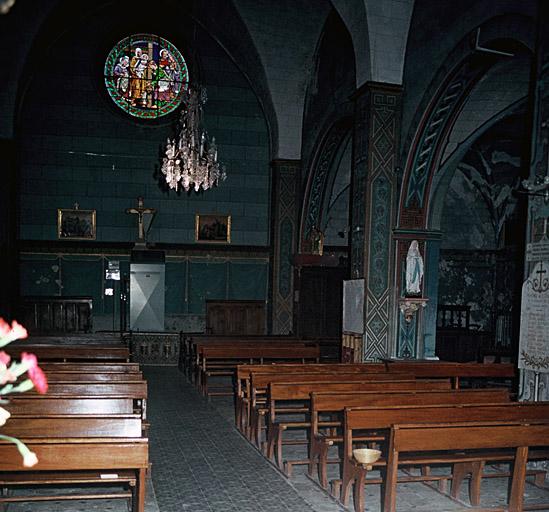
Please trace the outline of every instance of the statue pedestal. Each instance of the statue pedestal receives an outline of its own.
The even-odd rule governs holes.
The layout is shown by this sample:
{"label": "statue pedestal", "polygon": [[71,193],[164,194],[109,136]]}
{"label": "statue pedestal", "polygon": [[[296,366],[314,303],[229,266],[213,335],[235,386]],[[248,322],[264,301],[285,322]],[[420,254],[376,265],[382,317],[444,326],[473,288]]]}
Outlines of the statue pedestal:
{"label": "statue pedestal", "polygon": [[399,300],[399,307],[404,316],[406,322],[409,323],[412,321],[413,317],[421,308],[425,308],[429,299],[420,297],[400,297]]}

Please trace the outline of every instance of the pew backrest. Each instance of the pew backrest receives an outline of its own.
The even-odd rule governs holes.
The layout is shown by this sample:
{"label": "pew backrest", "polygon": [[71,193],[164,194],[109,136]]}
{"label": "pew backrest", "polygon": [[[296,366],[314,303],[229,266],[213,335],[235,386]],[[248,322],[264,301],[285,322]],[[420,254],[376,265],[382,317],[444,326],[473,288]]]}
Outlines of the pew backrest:
{"label": "pew backrest", "polygon": [[44,396],[36,395],[20,394],[11,397],[9,403],[2,406],[13,415],[29,414],[38,416],[41,415],[69,414],[73,415],[92,414],[130,414],[134,413],[134,399],[127,397],[103,396],[76,395],[70,396],[52,396],[48,394]]}
{"label": "pew backrest", "polygon": [[323,413],[340,413],[346,408],[389,406],[411,406],[434,405],[467,404],[509,403],[511,399],[508,389],[499,388],[493,389],[485,388],[479,389],[449,390],[379,391],[325,392],[326,391],[312,392],[310,397],[311,430],[313,434],[318,433],[318,414]]}
{"label": "pew backrest", "polygon": [[22,352],[27,352],[35,354],[39,361],[114,361],[125,362],[129,361],[130,356],[128,347],[123,345],[69,345],[61,344],[57,345],[13,343],[5,347],[6,352],[13,357],[20,357]]}
{"label": "pew backrest", "polygon": [[60,382],[76,382],[80,381],[93,382],[134,382],[144,380],[141,372],[126,373],[108,372],[107,373],[74,371],[50,371],[46,370],[45,373],[49,383]]}
{"label": "pew backrest", "polygon": [[[482,404],[453,404],[410,406],[402,405],[396,406],[374,407],[346,408],[344,414],[344,450],[347,459],[352,457],[353,430],[371,430],[390,429],[392,425],[401,424],[435,423],[480,422],[488,423],[511,422],[549,421],[549,403],[545,402],[529,403],[508,402],[510,403]],[[436,450],[434,443],[431,450]]]}
{"label": "pew backrest", "polygon": [[97,437],[110,438],[137,438],[142,436],[142,420],[140,415],[136,414],[129,415],[95,415],[91,416],[85,415],[56,415],[38,416],[20,415],[11,417],[2,428],[2,433],[9,436],[29,438],[45,438],[49,439],[76,438],[93,438]]}

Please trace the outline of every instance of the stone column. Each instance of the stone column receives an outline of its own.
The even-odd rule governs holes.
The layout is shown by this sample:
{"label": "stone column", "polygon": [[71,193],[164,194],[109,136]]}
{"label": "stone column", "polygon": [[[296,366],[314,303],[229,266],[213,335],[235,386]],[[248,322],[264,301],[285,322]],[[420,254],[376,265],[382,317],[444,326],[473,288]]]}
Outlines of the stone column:
{"label": "stone column", "polygon": [[364,360],[371,360],[392,355],[394,347],[394,257],[392,247],[392,233],[396,210],[396,192],[397,184],[395,170],[398,164],[399,136],[401,117],[401,101],[402,87],[392,84],[368,82],[355,93],[355,128],[353,142],[352,210],[351,221],[351,277],[356,278],[364,277],[365,284]]}
{"label": "stone column", "polygon": [[[549,40],[549,33],[546,28],[549,21],[549,3],[544,0],[538,0],[538,25],[534,64],[533,81],[530,91],[530,105],[532,116],[532,129],[529,177],[525,186],[530,192],[529,200],[528,209],[527,243],[538,242],[545,237],[549,237],[549,202],[544,195],[549,193]],[[521,399],[532,400],[534,396],[534,389],[535,375],[533,371],[527,370],[521,370]],[[539,392],[539,400],[549,400],[549,374],[545,371],[540,373]],[[536,262],[528,262],[526,257],[524,277],[526,280]]]}
{"label": "stone column", "polygon": [[299,210],[298,205],[301,161],[276,159],[272,163],[271,254],[271,299],[269,332],[273,334],[285,334],[294,333],[294,271],[292,259],[297,249],[298,220]]}
{"label": "stone column", "polygon": [[16,210],[17,200],[15,144],[12,140],[0,139],[0,158],[2,162],[2,184],[0,188],[0,262],[3,262],[0,266],[0,316],[11,321],[16,314],[19,295],[17,236],[17,214]]}

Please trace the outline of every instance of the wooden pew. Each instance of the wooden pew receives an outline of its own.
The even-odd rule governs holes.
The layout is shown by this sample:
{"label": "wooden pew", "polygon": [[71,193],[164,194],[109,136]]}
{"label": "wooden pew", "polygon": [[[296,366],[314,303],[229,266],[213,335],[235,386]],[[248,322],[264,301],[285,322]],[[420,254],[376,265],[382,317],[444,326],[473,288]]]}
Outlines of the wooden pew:
{"label": "wooden pew", "polygon": [[[133,414],[122,415],[118,414],[108,415],[95,414],[91,415],[73,415],[65,413],[66,414],[49,414],[37,416],[33,414],[22,414],[12,416],[2,428],[2,434],[15,437],[40,438],[63,437],[140,437],[142,433],[142,420],[139,414]],[[61,437],[57,432],[62,432]]]}
{"label": "wooden pew", "polygon": [[[141,435],[141,419],[139,415],[119,416],[111,416],[11,417],[1,431],[9,435],[17,435],[38,456],[39,462],[30,470],[24,467],[16,447],[10,443],[0,440],[0,484],[3,488],[23,484],[28,485],[38,485],[46,483],[68,484],[117,482],[135,485],[132,507],[133,512],[144,512],[145,490],[145,476],[148,465],[148,439]],[[107,498],[128,498],[128,493],[103,493],[99,495],[71,495],[48,497],[53,500],[62,499]],[[1,496],[0,503],[46,499],[26,496]]]}
{"label": "wooden pew", "polygon": [[146,421],[147,383],[145,380],[130,382],[87,382],[81,381],[75,382],[53,383],[49,384],[47,395],[40,395],[34,389],[22,395],[14,395],[9,398],[13,401],[23,398],[32,398],[41,399],[55,397],[62,397],[83,396],[96,397],[100,396],[130,398],[134,400],[136,409],[140,410],[142,415],[142,419]]}
{"label": "wooden pew", "polygon": [[277,363],[257,365],[251,364],[237,365],[236,374],[235,417],[235,423],[242,432],[246,431],[250,418],[251,392],[251,385],[250,380],[252,372],[265,374],[290,373],[294,375],[302,373],[324,373],[337,372],[341,371],[345,373],[381,373],[386,372],[386,367],[384,363],[368,363],[352,364],[336,363],[332,364],[320,363],[319,364],[313,363],[300,364],[292,363]]}
{"label": "wooden pew", "polygon": [[197,366],[197,347],[203,345],[207,345],[224,343],[232,345],[244,343],[265,343],[269,345],[292,344],[318,344],[320,348],[320,358],[333,358],[333,353],[338,351],[340,340],[333,338],[320,338],[306,339],[285,335],[232,335],[228,336],[216,335],[204,335],[196,335],[184,336],[181,345],[180,356],[180,367],[191,381],[195,376]]}
{"label": "wooden pew", "polygon": [[45,372],[52,371],[70,371],[93,372],[97,371],[102,372],[131,373],[137,373],[141,371],[138,363],[122,363],[100,362],[43,362],[39,361],[39,365]]}
{"label": "wooden pew", "polygon": [[[309,440],[309,458],[308,475],[314,477],[315,467],[318,467],[318,481],[324,489],[328,488],[327,468],[329,447],[343,442],[343,435],[332,435],[320,432],[320,415],[341,415],[346,407],[410,405],[463,404],[502,403],[511,401],[508,389],[484,389],[446,390],[429,390],[374,392],[370,391],[358,392],[353,391],[333,393],[320,391],[311,393],[310,406],[310,412],[311,426]],[[291,467],[287,461],[285,470],[287,474],[291,475]],[[342,462],[338,459],[329,462],[336,463]]]}
{"label": "wooden pew", "polygon": [[99,361],[122,362],[129,362],[130,356],[128,347],[123,345],[101,345],[97,344],[83,345],[66,345],[26,344],[22,342],[17,342],[6,346],[5,351],[12,357],[19,358],[22,352],[27,352],[35,354],[39,361]]}
{"label": "wooden pew", "polygon": [[197,355],[197,347],[203,345],[219,343],[227,343],[231,344],[260,342],[271,343],[297,343],[303,341],[298,338],[293,336],[277,335],[246,335],[230,336],[199,334],[192,335],[184,335],[181,344],[180,352],[183,371],[188,375],[189,379],[193,379],[198,366]]}
{"label": "wooden pew", "polygon": [[516,377],[516,369],[514,364],[492,363],[464,363],[430,360],[408,360],[406,361],[389,359],[384,361],[388,370],[412,373],[419,377],[426,378],[435,378],[440,377],[453,379],[453,387],[456,389],[460,387],[460,378],[475,378],[484,379],[488,378],[507,379],[512,379]]}
{"label": "wooden pew", "polygon": [[86,381],[89,382],[116,382],[120,381],[125,382],[129,382],[142,381],[143,379],[141,372],[126,373],[110,372],[98,372],[60,371],[46,371],[45,373],[49,383]]}
{"label": "wooden pew", "polygon": [[[396,424],[391,428],[390,444],[387,463],[387,475],[383,500],[383,512],[396,512],[396,494],[397,472],[403,454],[411,452],[430,452],[437,450],[446,453],[446,457],[442,455],[439,460],[451,463],[465,459],[483,464],[485,459],[489,459],[489,453],[466,456],[454,452],[458,450],[500,449],[502,448],[513,449],[513,466],[508,507],[488,510],[498,510],[510,512],[523,512],[524,508],[524,498],[526,470],[530,447],[549,445],[549,424],[546,418],[539,423],[510,422],[504,419],[486,424],[475,422],[452,424],[430,424],[426,425]],[[547,509],[549,505],[537,505],[535,509]]]}
{"label": "wooden pew", "polygon": [[[310,428],[310,421],[297,422],[279,421],[277,410],[277,402],[281,401],[285,402],[308,401],[311,393],[319,390],[334,392],[357,391],[423,390],[450,389],[451,385],[450,380],[389,380],[358,382],[339,382],[333,377],[322,375],[314,382],[296,382],[278,383],[274,382],[269,385],[268,404],[268,418],[266,452],[267,459],[274,459],[280,469],[284,471],[284,462],[282,456],[283,432],[290,428],[299,428],[303,429]],[[302,464],[308,463],[306,459]]]}
{"label": "wooden pew", "polygon": [[261,364],[265,361],[295,361],[303,363],[308,360],[318,362],[320,354],[319,346],[314,344],[269,346],[264,344],[254,345],[241,344],[237,345],[220,345],[204,346],[199,348],[200,366],[200,388],[205,396],[235,394],[233,389],[230,393],[224,392],[211,392],[208,388],[208,377],[213,376],[234,375],[238,364],[258,362]]}
{"label": "wooden pew", "polygon": [[130,397],[124,397],[92,395],[80,395],[64,396],[38,395],[28,396],[27,393],[11,397],[9,403],[1,405],[13,415],[22,415],[29,414],[37,416],[47,415],[64,414],[68,411],[73,415],[114,414],[131,414],[135,412],[134,399]]}
{"label": "wooden pew", "polygon": [[[303,372],[283,371],[272,373],[252,372],[250,379],[250,392],[249,425],[246,425],[243,431],[251,441],[255,441],[257,448],[261,446],[260,434],[263,428],[263,419],[268,410],[265,406],[267,393],[270,385],[277,382],[286,383],[296,381],[303,383],[310,382],[364,382],[386,380],[415,380],[414,375],[388,373],[384,372],[374,372],[370,373],[364,372],[347,373],[343,371],[325,372],[318,371],[308,374],[306,366]],[[308,412],[308,407],[302,408],[295,405],[289,408],[278,408],[278,412]]]}
{"label": "wooden pew", "polygon": [[[356,462],[352,454],[354,439],[353,431],[376,431],[385,430],[388,439],[390,430],[393,425],[404,423],[448,423],[471,422],[524,422],[549,421],[549,403],[511,403],[479,404],[407,405],[376,407],[346,408],[344,414],[344,452],[341,500],[344,506],[348,505],[350,490],[354,483],[355,512],[364,510],[364,485],[368,483],[380,483],[380,479],[366,479],[367,474],[370,468]],[[399,463],[403,465],[427,466],[437,463],[457,464],[474,462],[471,490],[471,504],[478,505],[480,493],[480,481],[485,460],[501,460],[501,454],[484,452],[473,456],[462,457],[458,454],[451,454],[447,456],[420,454],[411,454],[387,470],[387,480],[384,485],[394,487],[396,483],[396,468]],[[433,475],[429,473],[423,475],[403,477],[398,481],[446,481],[452,475]],[[422,446],[417,446],[417,452],[436,451],[438,440],[425,433]],[[398,445],[390,444],[387,458],[380,459],[374,466],[381,467],[390,462],[392,450],[399,450]],[[461,481],[452,481],[452,495],[456,494]],[[471,447],[466,444],[461,446],[457,442],[452,450],[464,450]],[[478,440],[480,448],[489,448],[489,445],[482,445]],[[490,431],[485,431],[484,436],[491,437]],[[504,444],[493,448],[506,448]],[[395,472],[389,476],[389,471]],[[510,458],[507,453],[504,457]]]}

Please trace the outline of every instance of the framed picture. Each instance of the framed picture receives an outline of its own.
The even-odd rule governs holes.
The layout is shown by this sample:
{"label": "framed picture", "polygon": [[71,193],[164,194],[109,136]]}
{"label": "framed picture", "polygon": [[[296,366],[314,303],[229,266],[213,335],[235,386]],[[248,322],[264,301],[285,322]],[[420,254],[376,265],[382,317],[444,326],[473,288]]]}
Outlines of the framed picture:
{"label": "framed picture", "polygon": [[196,214],[195,221],[195,239],[197,242],[212,243],[231,243],[231,215],[205,214]]}
{"label": "framed picture", "polygon": [[58,239],[91,240],[95,240],[96,236],[96,210],[66,209],[58,209],[58,219],[57,223]]}

